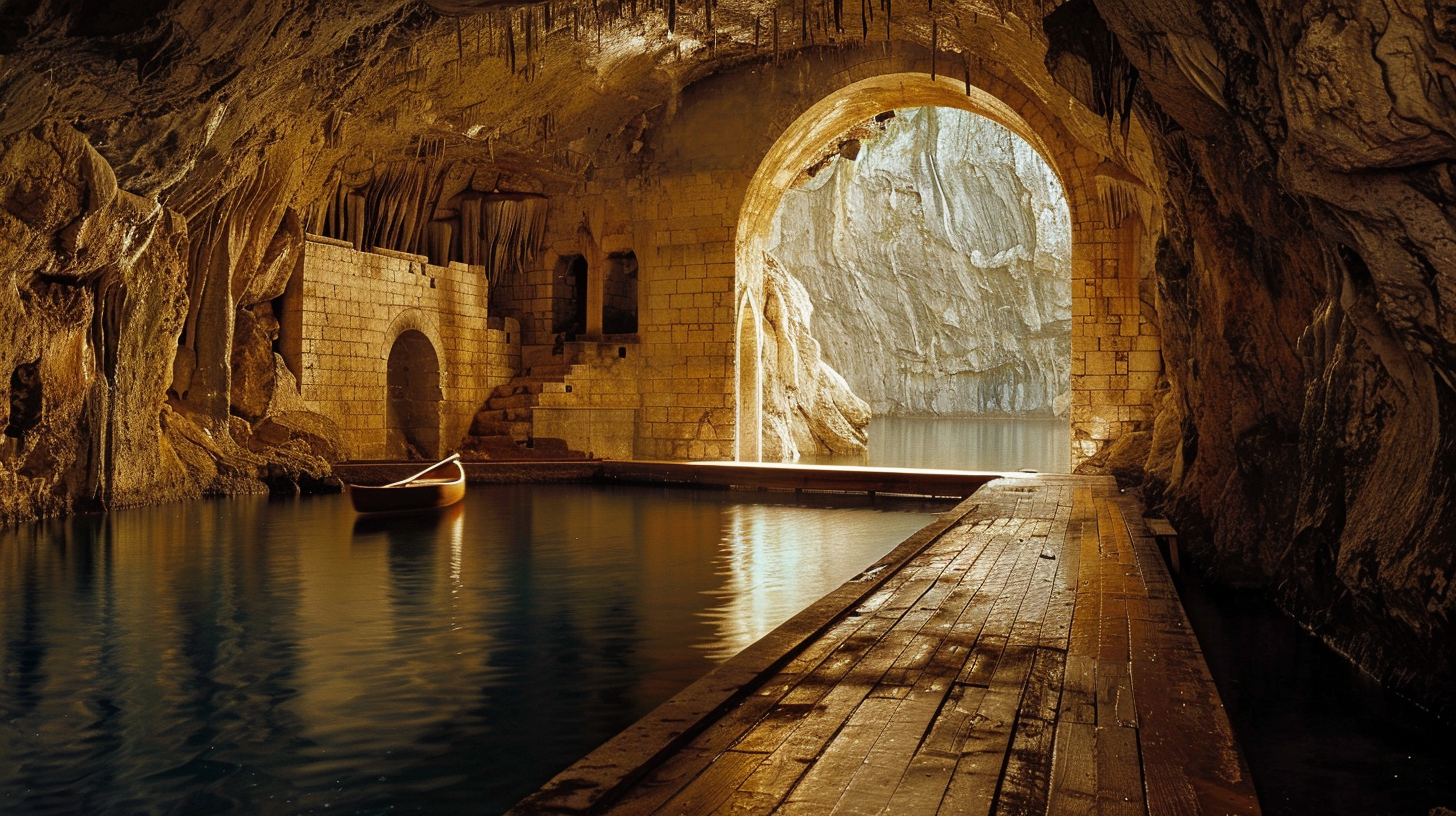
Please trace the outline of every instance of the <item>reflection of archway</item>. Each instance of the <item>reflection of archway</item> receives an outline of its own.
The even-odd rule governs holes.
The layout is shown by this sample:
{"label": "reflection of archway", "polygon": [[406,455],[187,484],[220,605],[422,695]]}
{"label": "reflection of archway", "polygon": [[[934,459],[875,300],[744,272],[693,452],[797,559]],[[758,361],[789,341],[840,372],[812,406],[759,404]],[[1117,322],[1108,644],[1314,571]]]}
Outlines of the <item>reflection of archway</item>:
{"label": "reflection of archway", "polygon": [[749,295],[744,297],[738,311],[736,338],[736,388],[737,400],[736,413],[737,443],[736,460],[741,461],[760,461],[762,444],[762,375],[760,363],[761,346],[758,313],[753,296]]}
{"label": "reflection of archway", "polygon": [[438,459],[440,448],[440,404],[442,397],[438,359],[434,348],[427,336],[418,330],[410,329],[401,333],[392,345],[387,362],[386,437],[386,453],[391,458]]}
{"label": "reflection of archway", "polygon": [[[803,171],[837,148],[841,135],[885,111],[907,108],[940,107],[969,111],[1004,126],[1038,152],[1061,183],[1072,218],[1072,290],[1099,272],[1093,268],[1098,247],[1101,213],[1094,208],[1097,197],[1091,185],[1091,169],[1075,150],[1075,140],[1057,124],[1056,116],[1043,108],[1037,100],[1022,97],[1013,89],[1004,89],[1010,96],[1004,100],[981,88],[926,74],[906,72],[876,76],[841,87],[805,110],[768,149],[746,190],[738,219],[735,240],[735,274],[737,290],[761,303],[764,277],[763,257],[782,198]],[[1092,318],[1093,298],[1073,298],[1073,362],[1072,391],[1085,387],[1075,368],[1080,342],[1074,326],[1084,318]],[[739,376],[736,398],[741,416],[749,395],[741,390],[753,384]],[[1075,410],[1073,412],[1073,438],[1079,437]],[[1035,127],[1018,110],[1037,123]]]}

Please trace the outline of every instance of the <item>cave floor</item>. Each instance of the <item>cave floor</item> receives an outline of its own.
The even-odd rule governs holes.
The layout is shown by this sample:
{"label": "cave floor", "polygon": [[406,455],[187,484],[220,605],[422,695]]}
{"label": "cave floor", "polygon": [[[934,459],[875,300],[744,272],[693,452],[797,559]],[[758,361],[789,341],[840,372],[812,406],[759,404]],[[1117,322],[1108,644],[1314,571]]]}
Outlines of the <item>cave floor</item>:
{"label": "cave floor", "polygon": [[[516,807],[515,814],[606,809],[613,814],[748,814],[1260,813],[1258,801],[1215,686],[1138,502],[1120,495],[1111,477],[1043,476],[993,481],[900,549],[905,556],[875,577],[869,572],[819,603],[752,648],[577,764]],[[823,615],[824,604],[840,604],[835,614]]]}

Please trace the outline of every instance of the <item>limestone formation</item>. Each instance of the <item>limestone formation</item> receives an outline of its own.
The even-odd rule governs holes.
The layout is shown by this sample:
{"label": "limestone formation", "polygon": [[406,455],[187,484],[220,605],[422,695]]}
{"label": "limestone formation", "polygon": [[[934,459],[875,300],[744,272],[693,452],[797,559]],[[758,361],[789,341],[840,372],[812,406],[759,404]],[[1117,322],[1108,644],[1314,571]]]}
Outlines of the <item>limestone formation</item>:
{"label": "limestone formation", "polygon": [[823,346],[825,359],[878,414],[976,414],[1053,415],[1059,397],[1063,416],[1070,400],[1071,321],[1070,220],[1061,184],[1035,150],[1004,127],[964,111],[930,108],[899,112],[866,138],[855,141],[856,159],[838,156],[813,178],[785,196],[775,223],[774,257],[803,284],[815,306],[814,335]]}
{"label": "limestone formation", "polygon": [[813,306],[803,285],[770,256],[765,258],[765,327],[763,347],[764,439],[763,457],[768,461],[796,461],[802,452],[865,453],[871,406],[853,393],[842,377],[824,361],[812,325]]}

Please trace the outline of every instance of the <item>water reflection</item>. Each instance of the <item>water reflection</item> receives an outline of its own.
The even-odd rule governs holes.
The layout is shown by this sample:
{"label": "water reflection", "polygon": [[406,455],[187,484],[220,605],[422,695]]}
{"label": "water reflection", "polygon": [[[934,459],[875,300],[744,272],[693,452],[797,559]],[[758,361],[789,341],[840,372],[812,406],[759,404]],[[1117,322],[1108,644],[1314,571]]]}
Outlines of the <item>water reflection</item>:
{"label": "water reflection", "polygon": [[810,508],[759,494],[545,486],[477,488],[451,513],[382,524],[357,523],[344,496],[287,501],[243,499],[149,508],[0,531],[0,813],[261,812],[498,812],[725,658],[874,560],[931,519],[926,513],[834,508],[828,499]]}
{"label": "water reflection", "polygon": [[712,636],[699,645],[712,660],[725,660],[774,629],[812,601],[838,587],[868,566],[854,546],[855,541],[872,535],[879,521],[877,511],[865,509],[845,509],[831,516],[813,508],[745,504],[726,507],[727,524],[722,548],[715,560],[724,585],[713,593],[718,604],[700,614],[713,625]]}
{"label": "water reflection", "polygon": [[875,417],[868,426],[869,444],[867,455],[853,456],[832,455],[806,456],[801,461],[806,464],[836,464],[966,470],[1009,471],[1028,469],[1050,473],[1065,473],[1070,471],[1070,425],[1065,419],[1032,419],[997,417]]}

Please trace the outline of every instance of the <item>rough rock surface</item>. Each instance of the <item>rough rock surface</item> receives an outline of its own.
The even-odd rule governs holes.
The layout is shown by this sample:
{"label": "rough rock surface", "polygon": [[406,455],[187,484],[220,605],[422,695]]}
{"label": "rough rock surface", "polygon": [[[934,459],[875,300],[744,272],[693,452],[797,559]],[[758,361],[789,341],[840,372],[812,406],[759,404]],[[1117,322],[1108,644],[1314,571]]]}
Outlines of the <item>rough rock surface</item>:
{"label": "rough rock surface", "polygon": [[[0,418],[0,520],[170,500],[209,494],[298,487],[300,479],[315,488],[329,485],[329,464],[314,450],[244,452],[233,444],[228,417],[229,401],[252,421],[267,415],[275,372],[265,291],[243,314],[247,330],[235,348],[230,337],[217,341],[231,352],[213,359],[242,373],[235,399],[221,386],[224,402],[211,414],[197,411],[172,393],[178,413],[168,406],[168,389],[178,380],[179,337],[184,341],[189,312],[198,302],[187,290],[197,282],[188,259],[196,246],[180,214],[118,188],[112,168],[74,128],[48,122],[11,135],[0,146],[0,238],[7,250],[0,258],[0,368],[10,410]],[[203,381],[194,363],[182,377],[192,383]],[[315,449],[335,450],[334,442]]]}
{"label": "rough rock surface", "polygon": [[770,256],[765,258],[765,324],[763,344],[763,457],[765,461],[796,461],[804,452],[859,453],[866,451],[866,428],[871,417],[870,406],[852,392],[842,377],[821,358],[820,346],[810,329],[814,308],[802,284],[792,277]]}
{"label": "rough rock surface", "polygon": [[1070,404],[1071,319],[1071,222],[1063,190],[1048,165],[1030,145],[990,120],[964,111],[929,108],[900,111],[877,135],[861,139],[856,159],[839,157],[802,186],[786,194],[777,215],[771,253],[803,285],[815,307],[815,333],[827,361],[877,415],[984,414],[1050,415]]}
{"label": "rough rock surface", "polygon": [[[1269,587],[1293,615],[1389,685],[1449,716],[1456,716],[1456,401],[1456,60],[1456,21],[1451,3],[1352,2],[1280,3],[1072,0],[1046,19],[1057,77],[1088,99],[1124,97],[1155,127],[1170,229],[1158,248],[1159,309],[1170,390],[1157,420],[1146,462],[1151,487],[1190,536],[1202,565],[1226,580]],[[1094,48],[1098,31],[1112,31],[1114,49]]]}

